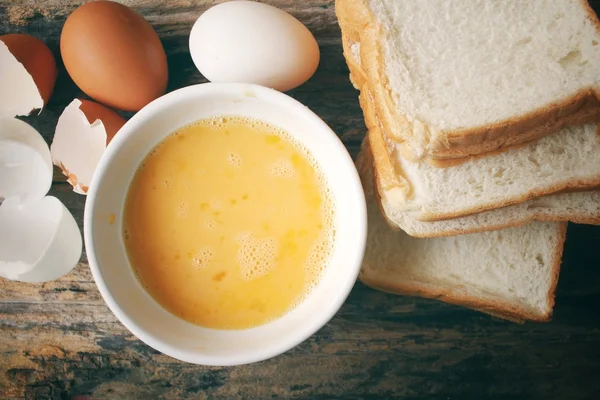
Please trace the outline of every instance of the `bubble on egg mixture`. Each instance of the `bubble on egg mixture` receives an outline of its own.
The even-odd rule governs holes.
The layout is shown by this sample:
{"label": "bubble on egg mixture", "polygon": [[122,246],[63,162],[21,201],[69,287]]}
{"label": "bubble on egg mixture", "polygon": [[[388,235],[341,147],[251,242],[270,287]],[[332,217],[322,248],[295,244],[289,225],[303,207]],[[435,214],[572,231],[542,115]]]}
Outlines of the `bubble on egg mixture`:
{"label": "bubble on egg mixture", "polygon": [[212,249],[208,247],[204,247],[199,250],[196,255],[192,258],[192,262],[195,268],[200,269],[205,268],[209,266],[212,260],[214,255]]}
{"label": "bubble on egg mixture", "polygon": [[215,221],[211,219],[212,220],[207,220],[205,224],[206,228],[210,230],[215,228],[214,227],[216,226],[216,222]]}
{"label": "bubble on egg mixture", "polygon": [[325,234],[316,241],[310,250],[307,258],[304,264],[304,269],[306,272],[309,280],[307,281],[304,289],[291,304],[287,312],[291,311],[302,303],[316,287],[328,266],[333,246],[333,235]]}
{"label": "bubble on egg mixture", "polygon": [[268,173],[272,176],[282,178],[293,178],[295,174],[295,170],[290,160],[284,159],[279,159],[269,166]]}
{"label": "bubble on egg mixture", "polygon": [[235,167],[240,167],[242,163],[242,160],[240,156],[236,153],[229,153],[227,157],[229,164]]}
{"label": "bubble on egg mixture", "polygon": [[310,250],[306,261],[303,268],[318,280],[324,269],[331,252],[332,242],[333,236],[327,233],[322,235],[318,239],[313,245]]}
{"label": "bubble on egg mixture", "polygon": [[180,218],[185,217],[187,214],[187,209],[188,205],[187,202],[182,202],[178,205],[177,212],[177,216]]}
{"label": "bubble on egg mixture", "polygon": [[238,255],[238,260],[243,278],[251,280],[265,275],[275,267],[275,260],[278,249],[278,244],[276,239],[272,238],[264,238],[260,239],[256,238],[254,234],[250,233],[245,233],[238,236],[237,240],[239,244]]}
{"label": "bubble on egg mixture", "polygon": [[328,268],[331,256],[333,251],[335,238],[335,215],[333,205],[333,200],[329,189],[322,185],[323,201],[321,209],[323,220],[317,227],[321,232],[311,248],[304,264],[304,268],[310,280],[307,282],[307,286],[291,305],[288,312],[295,308],[306,299],[308,295],[312,292],[320,281],[324,273]]}

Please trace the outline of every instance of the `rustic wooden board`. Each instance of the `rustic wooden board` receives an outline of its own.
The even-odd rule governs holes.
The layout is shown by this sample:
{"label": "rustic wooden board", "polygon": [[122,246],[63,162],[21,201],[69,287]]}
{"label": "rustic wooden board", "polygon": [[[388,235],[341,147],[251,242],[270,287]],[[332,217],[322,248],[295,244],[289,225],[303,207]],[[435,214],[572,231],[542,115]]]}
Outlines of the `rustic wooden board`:
{"label": "rustic wooden board", "polygon": [[[0,398],[66,399],[85,394],[94,399],[281,398],[400,398],[415,399],[519,398],[600,399],[600,253],[600,228],[572,225],[569,229],[554,318],[552,323],[517,325],[436,301],[386,295],[357,284],[343,308],[327,326],[301,345],[280,357],[253,365],[230,368],[207,368],[182,363],[156,352],[133,337],[108,310],[97,291],[84,256],[79,266],[70,274],[54,282],[42,284],[23,284],[0,279]],[[317,112],[339,135],[354,155],[365,130],[356,94],[348,80],[332,0],[270,0],[275,5],[295,15],[315,33],[322,50],[322,63],[313,79],[291,94]],[[127,0],[127,4],[139,10],[156,28],[168,52],[170,71],[169,90],[204,81],[194,67],[187,49],[187,35],[195,18],[216,0]],[[25,32],[44,38],[58,57],[58,39],[65,17],[82,1],[68,0],[0,0],[0,33]],[[50,142],[59,113],[76,96],[82,96],[61,66],[57,88],[49,105],[40,116],[25,118]],[[85,197],[73,193],[57,171],[51,192],[66,204],[81,225]]]}

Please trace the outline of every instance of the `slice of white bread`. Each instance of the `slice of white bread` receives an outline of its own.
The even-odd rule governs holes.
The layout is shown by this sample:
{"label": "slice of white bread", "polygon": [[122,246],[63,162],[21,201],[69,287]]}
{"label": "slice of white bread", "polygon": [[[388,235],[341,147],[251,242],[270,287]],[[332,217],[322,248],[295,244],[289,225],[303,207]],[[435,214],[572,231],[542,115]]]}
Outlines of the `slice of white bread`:
{"label": "slice of white bread", "polygon": [[346,39],[344,43],[345,51],[351,73],[351,79],[360,90],[359,98],[369,132],[369,138],[374,156],[378,187],[388,219],[400,225],[399,219],[410,213],[411,218],[423,221],[436,221],[464,216],[521,203],[534,198],[565,191],[589,190],[600,187],[600,126],[592,124],[567,128],[533,142],[523,144],[515,148],[482,157],[476,157],[462,163],[444,168],[438,168],[423,162],[411,162],[404,157],[403,147],[391,142],[381,130],[379,117],[374,110],[369,84],[352,48],[360,45]]}
{"label": "slice of white bread", "polygon": [[[584,224],[600,225],[600,191],[589,191],[552,195],[534,199],[523,203],[491,210],[476,214],[458,218],[432,222],[422,222],[415,218],[412,212],[395,212],[389,209],[387,203],[381,203],[381,210],[391,228],[399,228],[411,236],[422,238],[430,238],[490,231],[525,225],[534,221],[557,222],[572,222]],[[375,179],[373,168],[373,159],[368,139],[364,139],[356,164],[362,179]]]}
{"label": "slice of white bread", "polygon": [[[495,316],[515,321],[531,320],[546,321],[551,317],[566,231],[566,223],[535,222],[521,227],[482,233],[429,239],[414,238],[401,231],[394,231],[386,224],[379,211],[376,195],[370,174],[362,174],[362,180],[366,198],[369,224],[366,250],[359,279],[366,285],[386,292],[427,297],[476,309]],[[364,158],[359,154],[359,171],[365,171],[362,165]]]}
{"label": "slice of white bread", "polygon": [[380,144],[373,145],[373,141],[382,140],[382,133],[376,128],[371,128],[370,138],[375,156],[380,160],[377,169],[383,190],[382,197],[393,212],[412,211],[417,213],[416,218],[423,221],[433,221],[463,216],[520,203],[538,197],[567,191],[588,190],[600,187],[600,130],[597,125],[586,125],[582,127],[571,127],[518,148],[474,160],[455,166],[444,168],[433,167],[426,163],[413,163],[405,160],[400,153],[392,152],[392,170],[380,158],[388,156],[387,150]]}
{"label": "slice of white bread", "polygon": [[444,165],[443,160],[461,158],[484,153],[542,137],[568,126],[600,121],[600,22],[585,0],[515,0],[497,1],[475,0],[336,0],[336,11],[344,38],[360,44],[356,50],[360,55],[366,80],[372,92],[375,106],[385,132],[392,141],[403,144],[405,155],[411,159],[425,159],[428,163]]}

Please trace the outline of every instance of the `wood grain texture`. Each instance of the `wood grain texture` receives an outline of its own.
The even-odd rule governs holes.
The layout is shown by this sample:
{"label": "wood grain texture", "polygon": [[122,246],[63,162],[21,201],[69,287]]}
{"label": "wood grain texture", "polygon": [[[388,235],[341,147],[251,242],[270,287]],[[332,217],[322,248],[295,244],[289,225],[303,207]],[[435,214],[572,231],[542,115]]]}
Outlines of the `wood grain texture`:
{"label": "wood grain texture", "polygon": [[[329,324],[300,346],[279,357],[253,365],[230,368],[199,367],[182,363],[156,352],[133,337],[108,310],[97,291],[84,256],[79,266],[70,274],[52,283],[28,284],[0,280],[0,399],[67,399],[86,394],[95,399],[199,399],[295,398],[516,399],[600,399],[600,251],[600,228],[571,225],[569,231],[552,323],[516,325],[436,301],[394,296],[378,292],[357,284],[345,305]],[[271,3],[295,15],[315,33],[321,47],[322,61],[314,78],[291,94],[315,111],[337,132],[353,155],[357,151],[365,129],[355,90],[350,84],[343,56],[332,0],[270,0]],[[187,51],[187,36],[195,18],[216,0],[129,0],[124,2],[139,11],[155,26],[167,51],[170,70],[169,90],[204,81],[195,68]],[[26,32],[44,39],[58,57],[58,37],[66,16],[81,2],[73,0],[0,0],[0,33]],[[82,96],[61,65],[56,90],[47,108],[38,116],[25,118],[50,142],[59,113],[74,97]],[[73,193],[58,170],[50,193],[61,199],[73,213],[81,227],[85,198]]]}

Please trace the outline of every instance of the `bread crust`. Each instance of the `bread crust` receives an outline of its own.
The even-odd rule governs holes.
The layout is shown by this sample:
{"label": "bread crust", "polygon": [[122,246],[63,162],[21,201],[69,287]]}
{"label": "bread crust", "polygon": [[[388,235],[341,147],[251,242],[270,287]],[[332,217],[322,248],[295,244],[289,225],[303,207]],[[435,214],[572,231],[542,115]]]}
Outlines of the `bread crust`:
{"label": "bread crust", "polygon": [[[564,244],[566,238],[567,224],[562,223],[558,226],[560,238],[552,259],[552,278],[549,290],[547,294],[547,311],[542,313],[525,307],[518,307],[508,301],[487,299],[483,300],[477,297],[464,294],[455,293],[443,287],[423,282],[409,282],[393,283],[388,280],[382,280],[369,276],[369,270],[377,268],[376,266],[363,265],[358,279],[364,284],[374,289],[393,294],[415,296],[434,299],[448,303],[458,305],[477,310],[495,317],[509,320],[515,322],[522,322],[526,321],[545,322],[550,321],[555,303],[555,293],[559,275]],[[387,266],[391,268],[402,268],[402,266]]]}
{"label": "bread crust", "polygon": [[511,220],[504,224],[490,224],[485,226],[477,225],[469,229],[452,229],[438,232],[434,232],[430,234],[422,234],[411,232],[407,232],[401,227],[397,225],[386,217],[388,225],[393,224],[392,229],[397,229],[402,230],[411,236],[424,239],[429,238],[436,238],[486,232],[514,228],[526,225],[535,222],[553,222],[557,223],[564,222],[571,222],[576,224],[595,225],[600,225],[600,216],[596,217],[583,217],[573,214],[566,216],[554,216],[541,213],[518,219]]}
{"label": "bread crust", "polygon": [[[509,148],[517,144],[535,140],[558,131],[566,126],[583,124],[600,121],[600,88],[596,86],[584,89],[572,96],[531,111],[523,115],[494,123],[462,130],[448,131],[437,134],[430,132],[427,126],[416,126],[398,111],[393,102],[386,76],[383,49],[378,43],[381,27],[370,10],[365,0],[336,0],[336,11],[343,36],[361,44],[361,59],[363,75],[371,90],[377,115],[381,116],[381,124],[390,140],[403,144],[405,155],[412,160],[422,160],[434,166],[443,167],[454,165],[464,158]],[[418,145],[419,149],[412,148],[406,140],[410,137],[399,135],[402,131],[414,139],[413,133],[415,129],[422,129],[423,142]],[[588,16],[600,33],[600,22],[586,0],[581,0],[583,6],[588,12]]]}
{"label": "bread crust", "polygon": [[473,309],[495,317],[508,320],[513,322],[522,323],[526,320],[538,322],[546,322],[550,320],[550,313],[542,315],[538,315],[526,309],[519,309],[508,303],[504,303],[500,301],[482,300],[475,297],[456,295],[439,288],[429,287],[425,285],[416,283],[410,283],[395,285],[385,281],[379,281],[375,279],[371,279],[361,273],[358,278],[362,283],[371,288],[380,291],[391,294],[427,298],[436,300]]}

